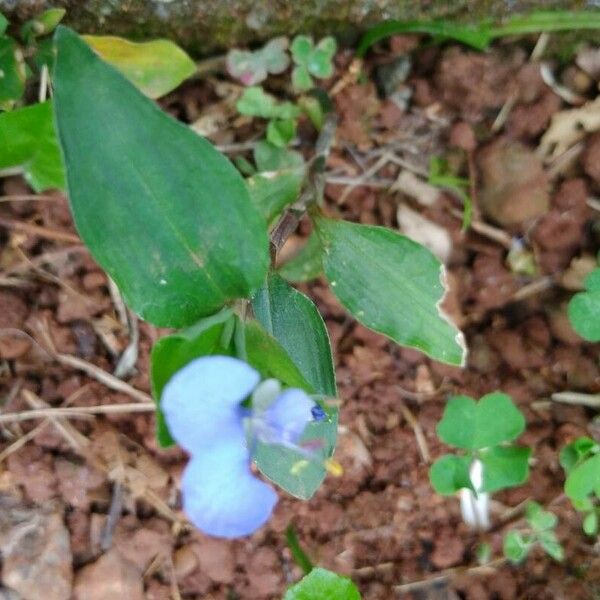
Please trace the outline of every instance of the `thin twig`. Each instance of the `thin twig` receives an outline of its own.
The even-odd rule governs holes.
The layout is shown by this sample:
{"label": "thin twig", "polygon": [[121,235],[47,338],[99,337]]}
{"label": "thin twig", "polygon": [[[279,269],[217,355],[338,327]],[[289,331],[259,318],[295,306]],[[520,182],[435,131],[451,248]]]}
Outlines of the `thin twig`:
{"label": "thin twig", "polygon": [[56,418],[63,417],[87,419],[94,415],[107,414],[148,412],[154,412],[156,408],[154,404],[128,403],[122,404],[112,404],[81,407],[71,407],[41,408],[24,411],[0,414],[0,424],[20,422],[41,418]]}
{"label": "thin twig", "polygon": [[408,407],[400,400],[398,405],[403,416],[413,430],[419,451],[422,459],[424,463],[429,464],[431,461],[431,457],[426,439],[422,428],[418,421]]}
{"label": "thin twig", "polygon": [[74,243],[81,243],[80,239],[77,235],[67,232],[22,222],[17,220],[0,217],[0,226],[7,228],[12,229],[40,237],[56,241],[60,241]]}
{"label": "thin twig", "polygon": [[600,409],[600,394],[593,395],[573,392],[561,392],[552,394],[551,398],[554,401],[566,404],[587,406],[591,408]]}

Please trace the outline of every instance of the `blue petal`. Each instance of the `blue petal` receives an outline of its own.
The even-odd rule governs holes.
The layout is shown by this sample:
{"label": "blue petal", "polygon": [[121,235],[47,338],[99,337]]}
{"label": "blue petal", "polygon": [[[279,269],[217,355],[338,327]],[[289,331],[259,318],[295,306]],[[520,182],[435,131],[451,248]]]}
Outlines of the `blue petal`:
{"label": "blue petal", "polygon": [[301,389],[292,388],[285,391],[277,397],[273,403],[265,412],[264,419],[272,439],[262,441],[273,443],[290,444],[297,444],[300,440],[307,424],[313,420],[312,410],[316,403]]}
{"label": "blue petal", "polygon": [[243,361],[228,356],[206,356],[191,361],[171,378],[163,390],[161,398],[161,405],[170,433],[177,442],[188,451],[193,452],[206,448],[222,440],[231,439],[238,443],[244,440],[244,432],[240,428],[243,412],[240,404],[258,384],[260,377],[258,373]]}
{"label": "blue petal", "polygon": [[248,452],[243,444],[220,443],[212,448],[208,449],[193,457],[187,466],[182,479],[183,504],[185,512],[194,525],[208,535],[227,538],[234,538],[251,534],[267,521],[278,500],[277,494],[271,487],[253,475],[250,470]]}

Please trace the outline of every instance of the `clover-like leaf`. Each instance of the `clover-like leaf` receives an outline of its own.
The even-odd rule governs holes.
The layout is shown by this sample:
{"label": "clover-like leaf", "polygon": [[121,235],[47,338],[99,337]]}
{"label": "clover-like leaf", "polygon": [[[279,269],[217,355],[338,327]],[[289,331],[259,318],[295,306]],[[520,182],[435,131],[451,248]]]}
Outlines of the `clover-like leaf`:
{"label": "clover-like leaf", "polygon": [[519,531],[511,530],[505,535],[503,543],[503,551],[505,556],[513,563],[518,563],[524,560],[527,556],[532,546],[532,542],[524,537]]}
{"label": "clover-like leaf", "polygon": [[591,342],[596,342],[600,341],[600,268],[597,268],[586,277],[584,284],[586,290],[573,296],[568,306],[568,315],[573,327],[578,334],[585,339]]}
{"label": "clover-like leaf", "polygon": [[289,45],[287,37],[279,37],[270,41],[262,48],[253,52],[235,49],[231,50],[227,56],[226,63],[229,74],[247,86],[253,86],[265,80],[268,74],[278,74],[284,72],[289,65],[290,60],[286,51]]}
{"label": "clover-like leaf", "polygon": [[325,37],[318,43],[311,56],[307,66],[310,73],[314,76],[321,79],[325,79],[332,76],[333,72],[333,66],[332,59],[336,50],[336,43],[334,37]]}
{"label": "clover-like leaf", "polygon": [[600,454],[596,454],[573,469],[569,475],[565,483],[565,492],[574,503],[586,500],[590,494],[594,494],[600,498]]}
{"label": "clover-like leaf", "polygon": [[600,452],[600,445],[590,438],[586,436],[578,438],[563,448],[559,454],[559,461],[564,470],[568,474],[579,464],[584,460],[594,454]]}
{"label": "clover-like leaf", "polygon": [[306,66],[300,65],[295,67],[292,73],[292,84],[295,89],[299,91],[307,91],[313,87],[313,82],[308,70]]}
{"label": "clover-like leaf", "polygon": [[529,524],[534,530],[539,532],[552,529],[556,526],[558,519],[554,513],[544,510],[540,504],[534,501],[527,502],[526,511],[526,519]]}
{"label": "clover-like leaf", "polygon": [[297,106],[290,102],[278,102],[275,97],[265,92],[261,86],[253,86],[245,89],[242,95],[236,103],[236,107],[239,113],[248,116],[255,116],[267,119],[294,119],[298,117],[301,111]]}
{"label": "clover-like leaf", "polygon": [[556,561],[560,562],[564,560],[564,548],[559,542],[554,531],[544,531],[538,534],[538,539],[539,543],[546,553]]}
{"label": "clover-like leaf", "polygon": [[598,513],[595,509],[592,512],[588,513],[584,519],[582,526],[585,533],[589,536],[594,536],[598,533],[599,525]]}
{"label": "clover-like leaf", "polygon": [[282,148],[288,145],[293,139],[296,134],[296,121],[292,119],[274,119],[268,123],[266,136],[268,141],[274,145]]}
{"label": "clover-like leaf", "polygon": [[465,488],[473,490],[473,484],[470,478],[469,471],[471,461],[471,457],[448,454],[441,457],[430,467],[429,474],[430,481],[437,494],[444,495],[451,495]]}
{"label": "clover-like leaf", "polygon": [[483,483],[481,491],[490,493],[503,489],[520,485],[524,483],[529,477],[529,466],[528,462],[531,454],[531,448],[520,446],[497,446],[481,451],[480,458],[483,465]]}
{"label": "clover-like leaf", "polygon": [[462,395],[451,398],[446,405],[443,417],[437,427],[437,432],[442,441],[456,447],[471,450],[486,448],[515,439],[522,433],[525,427],[525,419],[508,395],[500,392],[495,392],[483,396],[478,402],[467,396]]}
{"label": "clover-like leaf", "polygon": [[314,44],[311,37],[304,35],[298,35],[293,40],[290,48],[292,54],[292,58],[295,64],[307,66],[314,48]]}
{"label": "clover-like leaf", "polygon": [[267,171],[277,171],[287,169],[303,169],[305,164],[302,155],[296,151],[285,148],[277,147],[265,140],[262,140],[257,143],[254,149],[253,157],[257,168],[260,172]]}

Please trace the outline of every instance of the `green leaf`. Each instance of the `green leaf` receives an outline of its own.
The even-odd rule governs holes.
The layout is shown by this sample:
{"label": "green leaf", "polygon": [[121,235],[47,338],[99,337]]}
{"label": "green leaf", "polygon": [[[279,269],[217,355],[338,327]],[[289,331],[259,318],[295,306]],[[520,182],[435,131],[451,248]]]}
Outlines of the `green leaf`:
{"label": "green leaf", "polygon": [[54,31],[63,18],[66,13],[66,10],[61,8],[52,8],[45,11],[41,14],[33,19],[26,22],[21,29],[21,37],[26,41],[31,42],[33,38],[46,35]]}
{"label": "green leaf", "polygon": [[543,531],[538,535],[538,540],[545,552],[555,560],[560,562],[564,560],[564,547],[559,543],[555,533],[552,531]]}
{"label": "green leaf", "polygon": [[285,120],[275,119],[277,120],[272,120],[268,123],[266,135],[268,141],[274,145],[282,148],[288,145],[293,139],[296,134],[296,122],[291,119],[283,119]]}
{"label": "green leaf", "polygon": [[538,503],[533,501],[527,502],[526,511],[526,518],[530,526],[535,530],[539,532],[545,530],[552,529],[556,526],[558,519],[554,513],[544,510],[542,506]]}
{"label": "green leaf", "polygon": [[293,40],[290,48],[293,61],[298,65],[302,65],[306,66],[314,49],[314,44],[311,37],[304,35],[298,35]]}
{"label": "green leaf", "polygon": [[244,51],[234,49],[229,51],[226,61],[228,71],[231,76],[239,80],[245,85],[255,85],[266,79],[268,73],[277,74],[284,72],[289,65],[289,58],[286,51],[290,41],[285,37],[279,37],[269,41],[264,47],[254,52]]}
{"label": "green leaf", "polygon": [[325,396],[333,397],[337,395],[334,370],[329,337],[322,318],[312,301],[303,294],[289,285],[277,273],[270,273],[265,284],[257,293],[253,299],[252,304],[256,316],[266,330],[277,339],[285,349],[316,392]]}
{"label": "green leaf", "polygon": [[6,36],[0,37],[0,108],[11,108],[15,101],[19,100],[22,96],[24,92],[26,74],[25,65],[21,51],[13,40]]}
{"label": "green leaf", "polygon": [[595,536],[598,532],[598,513],[594,510],[586,515],[583,522],[583,529],[587,536]]}
{"label": "green leaf", "polygon": [[267,223],[271,223],[276,216],[287,206],[297,200],[300,193],[304,170],[296,168],[277,171],[262,172],[251,176],[246,181],[247,188],[252,202],[265,218]]}
{"label": "green leaf", "polygon": [[333,292],[349,312],[364,325],[389,337],[400,344],[418,349],[437,360],[456,365],[463,365],[466,352],[462,335],[440,310],[438,306],[444,295],[444,288],[440,280],[444,270],[441,263],[428,249],[389,229],[352,223],[318,216],[314,222],[324,250],[323,259],[324,270]]}
{"label": "green leaf", "polygon": [[0,14],[0,35],[4,34],[8,25],[8,21],[5,16],[1,13]]}
{"label": "green leaf", "polygon": [[587,436],[583,436],[578,438],[566,446],[560,451],[559,458],[559,462],[567,474],[571,472],[573,468],[583,460],[587,458],[592,454],[600,452],[600,446],[593,440]]}
{"label": "green leaf", "polygon": [[503,489],[520,485],[524,483],[529,477],[529,466],[528,461],[531,454],[530,447],[512,446],[507,447],[499,446],[486,449],[480,453],[480,459],[484,466],[483,473],[483,483],[481,491],[490,493]]}
{"label": "green leaf", "polygon": [[278,273],[287,280],[291,282],[305,282],[316,278],[323,273],[322,254],[323,252],[317,232],[313,231],[308,238],[305,244],[298,253],[286,262],[278,269]]}
{"label": "green leaf", "polygon": [[473,489],[473,485],[469,475],[469,470],[472,458],[469,456],[460,456],[448,454],[441,457],[430,467],[429,474],[430,481],[437,494],[444,495],[452,495],[464,488]]}
{"label": "green leaf", "polygon": [[304,169],[305,163],[300,153],[286,148],[279,148],[268,142],[263,140],[258,142],[254,149],[254,160],[259,171],[275,171],[300,168]]}
{"label": "green leaf", "polygon": [[600,454],[597,454],[575,467],[568,476],[565,485],[565,492],[573,502],[580,501],[584,501],[590,494],[594,494],[600,497]]}
{"label": "green leaf", "polygon": [[284,346],[257,321],[246,321],[245,327],[246,351],[247,355],[246,359],[249,364],[259,371],[263,379],[274,378],[288,386],[302,389],[310,394],[315,391],[311,384],[300,370]]}
{"label": "green leaf", "polygon": [[184,51],[171,41],[161,39],[140,43],[131,42],[123,38],[111,36],[95,36],[87,35],[82,37],[103,59],[115,67],[148,97],[153,98],[159,98],[177,87],[196,72],[196,65]]}
{"label": "green leaf", "polygon": [[317,45],[307,65],[309,72],[315,77],[323,79],[331,77],[334,71],[332,60],[336,50],[336,43],[334,38],[329,36],[330,37],[323,38]]}
{"label": "green leaf", "polygon": [[324,111],[320,101],[315,96],[305,95],[298,98],[298,104],[309,118],[316,129],[320,131],[323,125],[325,118]]}
{"label": "green leaf", "polygon": [[500,392],[494,392],[484,396],[477,402],[471,398],[463,395],[452,397],[446,405],[443,416],[437,427],[437,433],[441,440],[450,445],[465,449],[480,449],[492,446],[515,439],[525,430],[525,419],[508,395]]}
{"label": "green leaf", "polygon": [[[203,319],[190,327],[159,339],[153,346],[150,359],[150,372],[153,398],[157,404],[157,438],[161,447],[168,447],[175,443],[169,432],[160,407],[160,400],[163,388],[172,376],[192,360],[198,357],[217,354],[222,355],[234,355],[231,339],[235,317],[230,309],[225,309],[214,315]],[[227,329],[231,332],[227,336]]]}
{"label": "green leaf", "polygon": [[516,563],[523,561],[527,556],[531,547],[531,542],[525,539],[521,533],[512,529],[505,535],[503,543],[503,550],[504,554],[511,562]]}
{"label": "green leaf", "polygon": [[301,92],[309,90],[313,87],[313,82],[307,67],[303,65],[298,65],[293,69],[292,74],[292,84],[295,89]]}
{"label": "green leaf", "polygon": [[460,24],[447,20],[419,21],[404,21],[388,20],[370,29],[363,37],[358,45],[357,54],[361,58],[373,44],[392,35],[407,33],[427,33],[440,40],[451,39],[458,41],[479,50],[486,49],[494,39],[502,36],[576,29],[593,29],[600,28],[600,14],[596,11],[555,11],[534,11],[525,16],[517,15],[505,19],[502,25],[494,27],[492,21],[487,19],[475,24]]}
{"label": "green leaf", "polygon": [[236,108],[240,114],[250,116],[255,116],[267,119],[294,119],[298,117],[300,113],[300,109],[295,105],[288,101],[279,103],[274,96],[268,94],[259,86],[253,86],[245,89],[236,104]]}
{"label": "green leaf", "polygon": [[315,568],[298,583],[288,589],[283,600],[360,600],[361,596],[358,590],[351,580],[321,568]]}
{"label": "green leaf", "polygon": [[585,281],[586,291],[576,294],[570,301],[568,307],[568,315],[572,325],[575,330],[580,336],[589,341],[594,342],[600,341],[600,268],[593,270],[588,276]]}
{"label": "green leaf", "polygon": [[15,167],[21,167],[28,183],[37,193],[49,189],[62,189],[66,187],[64,170],[52,118],[52,108],[51,101],[41,103],[0,114],[0,169]]}
{"label": "green leaf", "polygon": [[250,201],[243,179],[231,163],[202,138],[161,111],[111,66],[106,64],[71,30],[59,25],[56,34],[58,53],[55,71],[55,116],[66,166],[70,201],[77,229],[96,260],[115,281],[128,305],[144,319],[158,326],[183,327],[215,312],[234,299],[251,295],[264,281],[269,261],[266,223]]}

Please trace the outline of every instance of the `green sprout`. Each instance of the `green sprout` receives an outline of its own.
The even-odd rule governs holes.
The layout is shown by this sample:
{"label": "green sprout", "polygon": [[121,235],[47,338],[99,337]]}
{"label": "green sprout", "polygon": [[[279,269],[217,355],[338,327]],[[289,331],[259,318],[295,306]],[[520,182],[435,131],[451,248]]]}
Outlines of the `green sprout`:
{"label": "green sprout", "polygon": [[564,557],[564,549],[558,540],[554,530],[558,520],[554,513],[544,510],[541,505],[531,500],[527,505],[525,517],[528,525],[528,529],[518,530],[511,530],[505,535],[503,545],[504,556],[514,563],[519,563],[526,559],[532,549],[537,545],[543,549],[546,554],[558,561],[562,561]]}

